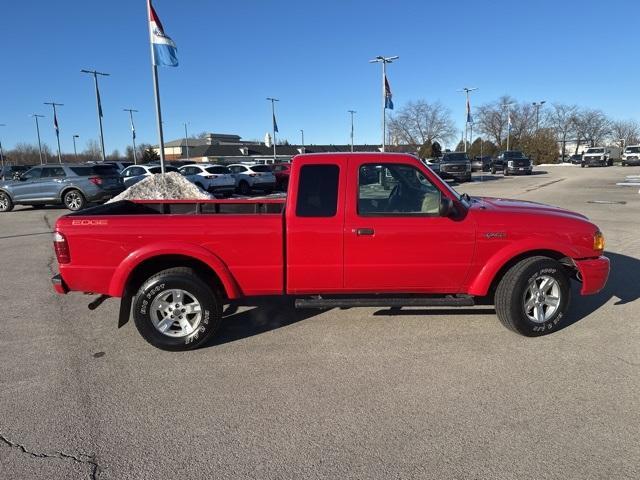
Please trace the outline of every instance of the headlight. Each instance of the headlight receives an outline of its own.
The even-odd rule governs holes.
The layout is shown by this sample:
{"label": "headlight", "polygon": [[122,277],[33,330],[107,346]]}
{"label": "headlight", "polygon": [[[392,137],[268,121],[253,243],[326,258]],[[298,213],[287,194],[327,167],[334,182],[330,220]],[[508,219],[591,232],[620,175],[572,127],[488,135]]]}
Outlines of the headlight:
{"label": "headlight", "polygon": [[605,241],[604,236],[601,231],[596,231],[594,235],[593,249],[597,252],[601,254],[604,250],[605,246]]}

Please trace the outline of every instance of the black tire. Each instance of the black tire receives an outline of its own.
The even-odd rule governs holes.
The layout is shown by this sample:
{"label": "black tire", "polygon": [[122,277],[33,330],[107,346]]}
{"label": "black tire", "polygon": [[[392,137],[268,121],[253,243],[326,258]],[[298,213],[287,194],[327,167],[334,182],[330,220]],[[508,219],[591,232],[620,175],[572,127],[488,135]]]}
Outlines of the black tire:
{"label": "black tire", "polygon": [[[525,336],[538,336],[547,334],[556,330],[569,305],[571,293],[569,277],[561,264],[555,260],[542,256],[534,256],[520,261],[510,268],[501,279],[495,293],[494,303],[497,315],[502,324],[506,327]],[[559,293],[559,301],[556,311],[543,321],[537,322],[530,319],[525,311],[526,296],[529,288],[537,279],[543,275],[551,278],[557,282]]]}
{"label": "black tire", "polygon": [[[183,351],[198,348],[208,341],[216,332],[219,327],[222,316],[222,303],[220,295],[217,291],[202,280],[191,268],[177,267],[164,270],[152,276],[141,286],[134,299],[133,315],[135,324],[139,332],[146,341],[157,348],[170,351]],[[155,312],[151,308],[155,299],[173,289],[182,290],[199,303],[201,308],[200,317],[194,331],[182,336],[171,336],[158,330],[152,321],[152,316]],[[173,297],[170,303],[178,300]],[[166,330],[171,330],[173,326]]]}
{"label": "black tire", "polygon": [[10,212],[15,207],[11,198],[7,193],[3,192],[0,191],[0,212]]}
{"label": "black tire", "polygon": [[497,167],[493,166],[491,168],[491,174],[496,174],[496,168]]}
{"label": "black tire", "polygon": [[243,195],[249,195],[251,192],[251,188],[248,182],[244,181],[240,181],[239,186],[239,193]]}
{"label": "black tire", "polygon": [[508,170],[506,168],[503,172],[504,177],[505,176],[509,176],[510,174]]}
{"label": "black tire", "polygon": [[70,189],[64,193],[63,198],[63,203],[67,209],[73,211],[77,211],[81,210],[86,206],[87,202],[83,194],[79,190],[75,189]]}
{"label": "black tire", "polygon": [[585,168],[585,164],[583,163],[581,163],[581,168]]}

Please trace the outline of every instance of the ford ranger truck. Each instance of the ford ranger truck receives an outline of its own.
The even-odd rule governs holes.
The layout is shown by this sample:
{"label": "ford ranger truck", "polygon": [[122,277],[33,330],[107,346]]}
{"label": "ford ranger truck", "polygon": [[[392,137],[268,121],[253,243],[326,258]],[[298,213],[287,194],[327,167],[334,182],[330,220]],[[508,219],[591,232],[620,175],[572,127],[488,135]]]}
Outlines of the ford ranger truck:
{"label": "ford ranger truck", "polygon": [[63,216],[55,223],[54,244],[60,273],[52,279],[55,290],[62,294],[72,291],[100,294],[89,307],[94,308],[107,297],[121,297],[119,326],[132,317],[139,332],[151,345],[168,350],[184,350],[201,346],[216,334],[225,304],[249,304],[257,297],[286,297],[300,308],[436,306],[470,306],[476,303],[495,305],[497,316],[506,327],[526,336],[539,336],[559,329],[570,304],[570,281],[579,282],[581,295],[595,294],[605,286],[609,271],[609,260],[603,256],[604,238],[598,227],[582,215],[556,207],[527,201],[459,195],[416,157],[404,154],[357,153],[353,154],[312,154],[296,156],[292,165],[287,199],[264,199],[119,201]]}

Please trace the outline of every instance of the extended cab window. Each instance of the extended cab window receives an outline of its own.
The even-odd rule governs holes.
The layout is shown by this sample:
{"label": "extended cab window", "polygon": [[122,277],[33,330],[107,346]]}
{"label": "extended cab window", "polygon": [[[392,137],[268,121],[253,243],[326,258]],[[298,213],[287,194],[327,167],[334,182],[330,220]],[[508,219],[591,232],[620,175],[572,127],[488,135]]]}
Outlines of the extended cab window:
{"label": "extended cab window", "polygon": [[362,216],[394,216],[411,215],[438,216],[441,193],[417,168],[410,165],[396,164],[367,164],[361,166],[359,170],[358,201],[358,214]]}
{"label": "extended cab window", "polygon": [[299,179],[298,194],[296,209],[296,215],[300,217],[334,217],[337,211],[338,194],[339,172],[339,167],[336,165],[306,165],[301,167]]}

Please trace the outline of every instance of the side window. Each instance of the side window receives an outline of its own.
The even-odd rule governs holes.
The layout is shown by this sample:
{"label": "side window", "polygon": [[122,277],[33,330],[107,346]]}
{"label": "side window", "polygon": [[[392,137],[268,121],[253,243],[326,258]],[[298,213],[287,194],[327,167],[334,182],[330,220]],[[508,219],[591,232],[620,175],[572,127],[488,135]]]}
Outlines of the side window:
{"label": "side window", "polygon": [[358,185],[358,214],[362,216],[438,216],[441,193],[415,166],[400,164],[365,164],[360,167]]}
{"label": "side window", "polygon": [[64,168],[60,167],[45,167],[42,171],[41,178],[53,178],[66,177],[65,173]]}
{"label": "side window", "polygon": [[38,167],[28,170],[24,175],[23,173],[22,178],[27,179],[37,179],[41,177],[42,169],[43,168]]}
{"label": "side window", "polygon": [[297,204],[296,205],[296,215],[300,217],[331,217],[335,216],[337,209],[339,174],[339,167],[336,165],[306,165],[301,168],[299,180]]}

